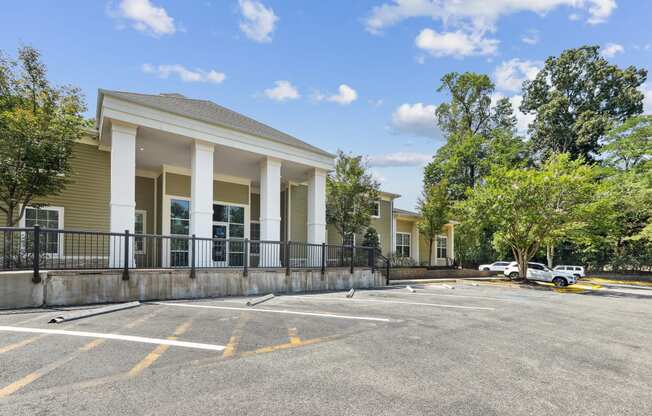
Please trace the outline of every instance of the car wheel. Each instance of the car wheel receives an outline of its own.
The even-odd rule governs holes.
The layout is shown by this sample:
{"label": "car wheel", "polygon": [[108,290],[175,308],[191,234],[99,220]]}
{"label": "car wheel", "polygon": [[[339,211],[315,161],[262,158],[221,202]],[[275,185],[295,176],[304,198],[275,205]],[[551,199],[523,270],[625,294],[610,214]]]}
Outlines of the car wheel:
{"label": "car wheel", "polygon": [[567,286],[567,283],[565,279],[560,277],[555,277],[553,280],[554,285],[557,287],[563,287]]}
{"label": "car wheel", "polygon": [[519,277],[519,273],[517,272],[513,272],[508,275],[508,277],[511,279],[517,279]]}
{"label": "car wheel", "polygon": [[490,271],[490,268],[483,268],[483,271]]}

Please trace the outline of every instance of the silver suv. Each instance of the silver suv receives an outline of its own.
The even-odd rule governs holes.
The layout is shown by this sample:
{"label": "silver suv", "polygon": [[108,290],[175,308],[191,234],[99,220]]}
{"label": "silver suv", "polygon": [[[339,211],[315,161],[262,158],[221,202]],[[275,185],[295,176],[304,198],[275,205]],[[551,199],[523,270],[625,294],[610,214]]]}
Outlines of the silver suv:
{"label": "silver suv", "polygon": [[[543,264],[542,263],[528,262],[527,279],[530,280],[550,282],[554,283],[558,287],[562,287],[576,283],[576,277],[570,272],[558,270],[552,270]],[[518,262],[511,262],[504,272],[504,275],[512,279],[519,277]]]}

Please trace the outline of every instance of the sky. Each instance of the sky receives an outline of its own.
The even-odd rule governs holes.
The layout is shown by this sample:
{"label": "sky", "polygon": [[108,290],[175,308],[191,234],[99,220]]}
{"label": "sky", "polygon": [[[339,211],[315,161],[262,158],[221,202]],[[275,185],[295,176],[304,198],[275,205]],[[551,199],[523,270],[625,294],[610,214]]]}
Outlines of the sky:
{"label": "sky", "polygon": [[[449,97],[437,91],[442,76],[450,71],[487,73],[496,85],[495,97],[509,97],[516,108],[520,102],[522,81],[533,78],[547,57],[584,44],[599,45],[604,56],[621,67],[652,68],[652,31],[646,29],[652,16],[652,1],[630,0],[357,0],[306,1],[294,0],[80,0],[44,1],[6,2],[0,12],[0,50],[12,58],[22,44],[40,49],[52,83],[78,86],[85,93],[89,118],[95,115],[98,88],[147,93],[177,92],[191,98],[207,99],[254,118],[326,150],[363,155],[383,190],[403,195],[394,203],[402,209],[414,209],[422,186],[423,167],[445,141],[434,123],[434,108]],[[517,113],[520,132],[525,136],[531,116]],[[643,87],[646,93],[646,112],[652,112],[652,81]]]}

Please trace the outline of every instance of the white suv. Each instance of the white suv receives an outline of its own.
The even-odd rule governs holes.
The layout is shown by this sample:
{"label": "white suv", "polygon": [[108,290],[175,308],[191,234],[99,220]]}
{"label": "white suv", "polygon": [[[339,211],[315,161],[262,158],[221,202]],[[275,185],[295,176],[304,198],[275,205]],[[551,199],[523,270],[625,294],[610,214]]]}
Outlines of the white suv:
{"label": "white suv", "polygon": [[[562,287],[576,283],[576,277],[570,272],[558,270],[551,270],[543,264],[539,263],[529,262],[527,272],[527,279],[554,283],[558,287]],[[504,275],[512,279],[519,277],[518,262],[511,262],[504,272]]]}
{"label": "white suv", "polygon": [[585,270],[583,266],[561,265],[559,265],[554,267],[553,271],[565,271],[571,273],[577,277],[577,278],[584,277],[585,277]]}
{"label": "white suv", "polygon": [[491,264],[484,264],[479,266],[477,270],[484,271],[494,271],[501,272],[505,270],[508,266],[511,263],[503,261],[502,261],[498,261]]}

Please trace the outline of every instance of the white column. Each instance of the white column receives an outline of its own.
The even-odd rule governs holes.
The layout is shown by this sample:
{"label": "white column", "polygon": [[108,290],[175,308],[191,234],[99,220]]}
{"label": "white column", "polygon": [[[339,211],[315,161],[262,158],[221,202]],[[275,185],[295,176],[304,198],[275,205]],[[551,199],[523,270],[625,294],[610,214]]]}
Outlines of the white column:
{"label": "white column", "polygon": [[411,255],[412,259],[416,261],[417,265],[420,263],[419,254],[420,244],[419,231],[417,225],[417,220],[413,224],[411,234]]}
{"label": "white column", "polygon": [[448,227],[450,227],[450,231],[449,238],[450,242],[449,244],[450,246],[449,257],[454,260],[455,258],[455,253],[454,248],[455,250],[454,233],[454,225],[452,224]]}
{"label": "white column", "polygon": [[[191,200],[190,233],[199,238],[212,238],[213,193],[213,160],[214,144],[196,140],[192,143],[191,156]],[[210,258],[211,248],[210,242],[200,240],[196,244],[196,252],[194,253],[197,265]]]}
{"label": "white column", "polygon": [[[326,242],[326,171],[319,169],[314,169],[308,180],[308,200],[307,235],[308,243],[315,244],[322,244]],[[321,264],[321,257],[322,253],[321,248],[311,246],[309,256],[312,261],[311,267],[319,267]]]}
{"label": "white column", "polygon": [[[128,229],[130,233],[134,233],[135,211],[135,149],[137,126],[112,121],[111,128],[110,207],[110,231],[116,233],[123,233]],[[119,244],[111,244],[110,253],[110,267],[121,267],[124,261],[124,249],[119,246],[125,243]],[[130,266],[134,264],[133,255],[129,254]],[[133,238],[130,242],[130,253],[133,253]]]}
{"label": "white column", "polygon": [[[265,158],[260,165],[260,226],[261,240],[266,241],[280,241],[281,237],[281,206],[280,202],[281,190],[281,161],[270,158]],[[279,245],[267,244],[261,245],[261,264],[267,267],[281,267]]]}
{"label": "white column", "polygon": [[312,173],[308,181],[308,217],[307,221],[308,231],[307,229],[308,242],[314,244],[321,244],[326,242],[326,172],[320,169],[315,169]]}

